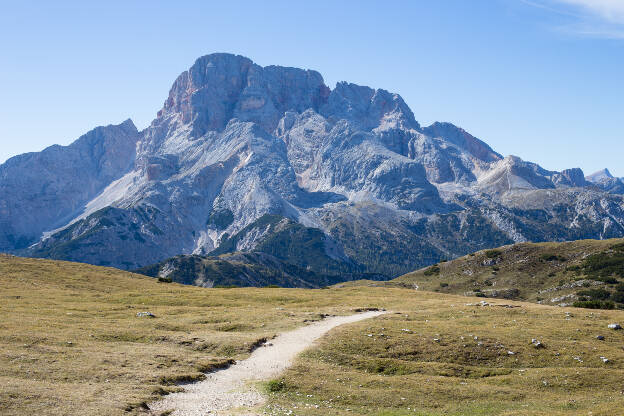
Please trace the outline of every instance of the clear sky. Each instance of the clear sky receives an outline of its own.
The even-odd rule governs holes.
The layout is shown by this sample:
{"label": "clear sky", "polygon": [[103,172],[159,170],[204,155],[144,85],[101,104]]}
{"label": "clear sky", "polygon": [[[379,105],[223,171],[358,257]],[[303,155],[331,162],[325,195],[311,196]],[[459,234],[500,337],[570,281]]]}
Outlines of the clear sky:
{"label": "clear sky", "polygon": [[504,155],[512,154],[554,170],[580,166],[587,174],[607,166],[617,177],[624,174],[624,0],[535,0],[235,1],[59,1],[0,0],[0,163],[15,154],[40,150],[51,144],[68,144],[93,127],[133,119],[139,128],[146,128],[162,105],[175,78],[200,56],[218,51],[246,55],[260,65],[292,66],[319,70],[330,87],[343,80],[400,93],[423,126],[435,121],[450,121],[468,130]]}

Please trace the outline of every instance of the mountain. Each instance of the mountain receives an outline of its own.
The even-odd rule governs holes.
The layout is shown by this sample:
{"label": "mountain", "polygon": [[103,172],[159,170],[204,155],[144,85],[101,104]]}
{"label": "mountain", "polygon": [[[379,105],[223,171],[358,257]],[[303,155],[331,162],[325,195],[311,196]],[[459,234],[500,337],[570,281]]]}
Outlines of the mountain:
{"label": "mountain", "polygon": [[39,239],[42,233],[64,225],[78,212],[107,186],[132,169],[135,159],[135,149],[140,135],[130,119],[117,126],[98,127],[81,137],[69,146],[52,146],[39,153],[27,153],[12,158],[0,166],[0,250],[9,250],[23,248]]}
{"label": "mountain", "polygon": [[167,281],[204,287],[265,287],[269,286],[315,288],[331,285],[343,281],[344,277],[340,275],[324,275],[291,264],[261,252],[255,253],[238,252],[214,257],[205,257],[194,255],[180,255],[156,264],[136,270],[135,272]]}
{"label": "mountain", "polygon": [[617,194],[624,194],[624,179],[614,177],[609,171],[608,169],[603,169],[588,176],[586,180],[601,189],[607,192]]}
{"label": "mountain", "polygon": [[[587,240],[559,243],[521,243],[478,252],[449,261],[436,264],[404,275],[384,284],[388,286],[408,287],[423,290],[472,296],[526,300],[543,304],[563,306],[575,306],[595,308],[624,308],[624,239],[598,241]],[[366,284],[358,281],[355,285]]]}
{"label": "mountain", "polygon": [[[138,133],[129,123],[95,129],[91,141],[81,138],[72,146],[11,159],[0,168],[2,250],[30,256],[70,260],[135,270],[181,255],[196,255],[209,259],[233,252],[262,253],[325,277],[343,273],[345,281],[364,272],[391,278],[426,265],[479,250],[524,241],[560,241],[587,238],[624,237],[624,196],[587,181],[579,168],[556,173],[514,156],[503,157],[481,140],[448,122],[422,127],[399,94],[343,82],[330,89],[317,71],[275,66],[261,67],[243,56],[214,54],[201,57],[175,81],[163,107],[149,127]],[[93,152],[77,152],[85,146]]]}
{"label": "mountain", "polygon": [[[223,240],[218,249],[211,252],[211,256],[187,255],[176,256],[159,263],[136,270],[137,273],[185,284],[192,284],[205,287],[224,286],[269,286],[318,288],[348,280],[366,279],[387,280],[388,276],[366,273],[363,267],[353,262],[340,251],[340,247],[319,229],[307,227],[289,219],[275,215],[264,215],[238,233]],[[253,234],[258,243],[251,247],[241,247]],[[265,233],[267,238],[257,239],[257,233]],[[237,251],[239,247],[250,251],[243,252]]]}

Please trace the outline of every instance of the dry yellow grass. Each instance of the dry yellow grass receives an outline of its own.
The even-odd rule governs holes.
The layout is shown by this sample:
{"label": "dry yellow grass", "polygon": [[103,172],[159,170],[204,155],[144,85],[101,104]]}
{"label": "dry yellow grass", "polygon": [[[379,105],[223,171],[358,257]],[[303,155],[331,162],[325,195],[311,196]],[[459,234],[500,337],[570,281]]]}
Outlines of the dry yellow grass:
{"label": "dry yellow grass", "polygon": [[[618,414],[612,410],[624,408],[622,397],[624,331],[609,331],[605,326],[612,321],[624,320],[624,312],[570,309],[574,317],[565,319],[564,309],[519,303],[520,308],[482,307],[464,305],[481,300],[396,288],[356,287],[321,290],[276,289],[208,289],[156,282],[152,279],[116,270],[72,263],[0,256],[0,415],[60,415],[73,414],[110,415],[142,412],[141,405],[176,387],[174,380],[198,379],[203,372],[230,359],[246,357],[255,342],[329,314],[351,314],[355,308],[378,307],[401,313],[336,329],[322,343],[320,348],[306,353],[284,377],[284,385],[271,394],[270,412],[280,413],[297,407],[295,414],[319,414],[318,404],[324,414],[371,414],[384,415],[425,414],[557,414]],[[528,344],[533,337],[542,340],[547,348],[537,350]],[[156,318],[138,318],[136,313],[149,310]],[[517,352],[511,357],[496,344]],[[599,358],[602,354],[612,361],[605,365]],[[606,341],[595,340],[597,334],[605,335]],[[582,356],[583,364],[572,357]],[[479,338],[467,340],[469,334]]]}
{"label": "dry yellow grass", "polygon": [[[141,403],[152,400],[175,380],[196,379],[211,366],[248,355],[254,343],[309,321],[320,319],[320,314],[351,314],[354,307],[379,306],[386,302],[383,297],[370,299],[365,293],[345,296],[342,292],[326,290],[252,289],[209,289],[158,282],[154,279],[117,270],[74,263],[0,256],[0,386],[0,415],[41,414],[82,414],[99,415],[122,414],[127,409],[140,409]],[[150,311],[156,318],[138,318],[136,313]]]}
{"label": "dry yellow grass", "polygon": [[[411,302],[398,313],[340,328],[324,339],[319,348],[308,351],[280,379],[270,382],[271,400],[266,409],[269,414],[326,415],[545,415],[624,415],[624,333],[607,329],[608,323],[624,319],[621,311],[593,311],[581,309],[567,309],[524,303],[493,300],[495,304],[509,304],[518,307],[484,306],[466,306],[478,300],[448,296],[429,297],[411,293]],[[530,342],[535,338],[544,344],[545,348],[537,348]],[[605,340],[598,340],[596,335],[604,335]]]}

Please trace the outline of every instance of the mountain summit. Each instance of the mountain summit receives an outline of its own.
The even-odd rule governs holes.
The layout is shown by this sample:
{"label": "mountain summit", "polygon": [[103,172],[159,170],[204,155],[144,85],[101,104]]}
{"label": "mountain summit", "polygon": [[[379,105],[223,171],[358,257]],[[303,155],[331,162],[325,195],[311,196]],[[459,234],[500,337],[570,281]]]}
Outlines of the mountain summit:
{"label": "mountain summit", "polygon": [[607,168],[605,168],[592,174],[587,177],[588,179],[589,180],[593,182],[602,179],[609,179],[614,178],[614,177]]}
{"label": "mountain summit", "polygon": [[514,242],[624,237],[624,192],[616,186],[598,186],[578,168],[556,173],[516,157],[504,157],[461,128],[445,122],[422,127],[399,94],[340,81],[332,90],[318,72],[277,66],[261,67],[242,55],[214,54],[201,57],[175,81],[161,111],[149,127],[138,133],[131,122],[95,129],[67,148],[53,147],[40,153],[17,156],[0,167],[0,249],[36,256],[87,262],[130,269],[146,266],[182,254],[221,256],[231,252],[263,252],[262,261],[296,266],[316,274],[353,276],[368,273],[394,276],[433,262],[485,248]]}
{"label": "mountain summit", "polygon": [[587,181],[595,185],[601,189],[608,192],[613,193],[624,194],[624,180],[619,178],[615,178],[610,172],[609,170],[605,168],[588,176]]}

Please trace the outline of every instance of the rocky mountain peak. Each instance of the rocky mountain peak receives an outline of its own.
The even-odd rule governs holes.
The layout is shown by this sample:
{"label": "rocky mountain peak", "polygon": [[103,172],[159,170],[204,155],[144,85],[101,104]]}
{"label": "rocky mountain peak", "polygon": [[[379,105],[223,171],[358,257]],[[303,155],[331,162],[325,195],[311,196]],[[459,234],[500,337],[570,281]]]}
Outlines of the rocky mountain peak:
{"label": "rocky mountain peak", "polygon": [[496,152],[488,145],[484,142],[468,133],[463,129],[456,126],[451,123],[443,122],[436,122],[431,125],[423,129],[424,133],[435,138],[440,137],[460,147],[479,159],[486,162],[496,162],[504,157]]}
{"label": "rocky mountain peak", "polygon": [[479,179],[479,184],[481,188],[499,194],[514,190],[552,189],[556,187],[550,179],[554,173],[546,170],[534,163],[522,160],[520,157],[509,155],[503,159],[493,163],[490,170]]}
{"label": "rocky mountain peak", "polygon": [[[451,123],[435,123],[423,129],[399,94],[341,81],[332,91],[317,71],[277,66],[259,66],[246,57],[222,53],[203,56],[177,78],[159,115],[146,130],[138,133],[131,121],[95,129],[67,148],[58,146],[37,154],[24,155],[0,166],[0,249],[17,250],[30,246],[23,254],[103,264],[132,269],[182,254],[257,250],[275,256],[282,251],[294,254],[286,260],[303,268],[316,264],[315,274],[351,271],[395,275],[445,258],[514,241],[624,236],[624,206],[622,181],[612,179],[604,185],[585,185],[581,169],[553,172],[514,156],[504,158],[482,141]],[[311,246],[333,259],[319,264]]]}
{"label": "rocky mountain peak", "polygon": [[563,185],[564,186],[581,187],[589,185],[585,178],[584,173],[580,168],[573,168],[571,169],[566,169],[557,174],[554,175],[553,180],[554,184],[559,186]]}
{"label": "rocky mountain peak", "polygon": [[605,168],[586,177],[586,180],[590,183],[599,188],[610,193],[620,194],[624,194],[624,179],[617,178],[612,175],[609,170]]}
{"label": "rocky mountain peak", "polygon": [[415,119],[413,114],[400,95],[391,93],[382,89],[377,89],[346,82],[339,82],[329,96],[327,104],[321,112],[324,116],[331,120],[345,119],[355,123],[364,130],[370,130],[381,126],[385,127],[413,129],[420,130],[420,125]]}
{"label": "rocky mountain peak", "polygon": [[607,168],[598,171],[591,174],[586,177],[587,181],[594,183],[598,183],[609,179],[614,179],[614,177]]}
{"label": "rocky mountain peak", "polygon": [[276,66],[261,67],[243,56],[221,53],[216,53],[199,58],[188,71],[183,72],[174,83],[163,108],[159,113],[159,118],[171,114],[178,115],[183,124],[192,124],[194,136],[199,137],[209,131],[221,131],[233,117],[243,121],[252,121],[263,127],[268,132],[272,132],[286,111],[294,111],[301,112],[309,108],[317,110],[327,100],[330,90],[324,83],[322,76],[316,71]]}

